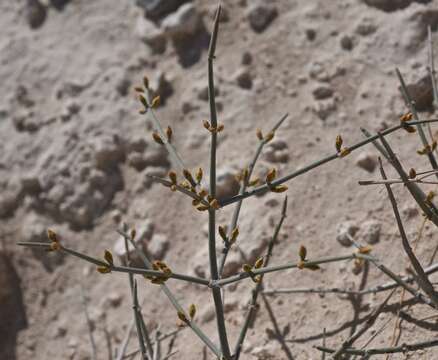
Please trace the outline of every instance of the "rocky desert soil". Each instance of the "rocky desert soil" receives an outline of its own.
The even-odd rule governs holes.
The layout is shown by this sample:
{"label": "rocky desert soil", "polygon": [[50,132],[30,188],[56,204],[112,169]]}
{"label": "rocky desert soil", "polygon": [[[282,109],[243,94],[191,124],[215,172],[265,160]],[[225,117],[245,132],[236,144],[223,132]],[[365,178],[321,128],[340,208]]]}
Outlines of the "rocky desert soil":
{"label": "rocky desert soil", "polygon": [[[82,300],[84,294],[99,360],[108,358],[107,344],[119,347],[133,319],[128,277],[121,273],[99,274],[93,265],[69,256],[16,246],[17,241],[46,241],[47,227],[55,230],[67,247],[101,258],[105,249],[112,250],[116,263],[124,256],[124,245],[117,231],[123,222],[136,229],[138,241],[151,258],[163,260],[175,271],[208,278],[207,214],[196,211],[188,198],[150,180],[148,173],[164,177],[176,166],[163,148],[152,140],[153,125],[137,112],[141,107],[134,90],[145,74],[162,101],[156,113],[164,127],[173,127],[173,143],[191,171],[201,167],[208,176],[210,136],[201,123],[209,117],[207,82],[207,49],[217,1],[203,0],[70,0],[0,1],[0,93],[0,359],[93,359]],[[234,176],[251,162],[257,147],[256,127],[267,133],[286,112],[290,115],[264,150],[254,172],[262,178],[273,167],[283,176],[335,151],[335,137],[341,134],[347,146],[363,139],[360,126],[374,132],[397,124],[407,109],[400,94],[395,68],[400,68],[423,118],[434,118],[431,84],[428,75],[427,27],[431,25],[435,50],[438,54],[438,0],[224,0],[215,64],[219,121],[225,125],[218,142],[218,195],[222,200],[237,193],[239,185]],[[233,248],[225,269],[227,275],[239,272],[246,257],[251,263],[264,254],[279,218],[285,193],[289,197],[287,215],[270,263],[277,264],[298,260],[299,245],[306,246],[310,259],[353,253],[352,241],[373,247],[373,253],[396,273],[405,274],[408,263],[385,189],[380,186],[359,186],[358,180],[379,180],[376,149],[369,145],[288,182],[289,190],[283,194],[269,193],[244,200],[240,219],[238,244],[244,255]],[[248,333],[241,359],[321,359],[321,353],[313,347],[325,341],[329,347],[338,348],[389,293],[368,294],[361,297],[306,293],[260,297],[256,319]],[[394,345],[394,333],[400,345],[435,339],[438,325],[434,310],[422,304],[397,310],[403,293],[397,289],[371,329],[357,342],[356,346],[381,347]],[[323,265],[319,272],[291,270],[265,276],[265,288],[370,288],[390,280],[374,267],[358,272],[352,261]],[[433,224],[427,221],[421,239],[416,241],[423,221],[422,213],[402,185],[393,185],[407,233],[424,267],[436,261],[437,234]],[[177,315],[158,286],[139,277],[139,294],[148,330],[165,334],[177,329]],[[171,279],[167,283],[184,306],[198,305],[197,324],[217,342],[215,314],[209,289]],[[231,345],[235,343],[247,309],[253,282],[247,279],[225,289],[225,316]],[[427,158],[416,153],[421,146],[418,135],[400,131],[387,137],[406,169],[428,170]],[[174,359],[214,359],[189,329],[183,329],[176,338],[162,342],[162,352],[175,351]],[[415,352],[391,355],[390,359],[438,359],[438,347]],[[228,225],[235,206],[231,205],[218,211],[218,225]],[[128,354],[139,347],[134,335],[128,346]],[[397,177],[385,161],[388,177]],[[223,247],[218,239],[218,254]]]}

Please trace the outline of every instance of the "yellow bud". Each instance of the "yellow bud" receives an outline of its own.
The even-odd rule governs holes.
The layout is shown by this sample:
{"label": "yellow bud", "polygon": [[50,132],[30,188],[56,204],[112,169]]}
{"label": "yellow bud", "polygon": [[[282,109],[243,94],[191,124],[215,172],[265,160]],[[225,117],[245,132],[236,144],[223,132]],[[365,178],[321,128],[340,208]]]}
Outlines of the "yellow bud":
{"label": "yellow bud", "polygon": [[193,320],[194,316],[195,318],[196,312],[196,306],[193,304],[191,304],[189,308],[189,315],[191,320]]}
{"label": "yellow bud", "polygon": [[195,208],[199,211],[205,211],[209,209],[209,206],[207,206],[203,204],[200,205]]}
{"label": "yellow bud", "polygon": [[244,264],[242,267],[243,271],[247,273],[250,273],[252,269],[252,267],[248,264]]}
{"label": "yellow bud", "polygon": [[154,108],[158,107],[160,104],[160,96],[155,96],[157,97],[154,97],[151,103],[151,107]]}
{"label": "yellow bud", "polygon": [[185,314],[183,313],[185,312],[179,311],[177,313],[178,317],[181,321],[186,322],[184,323],[188,322],[188,321]]}
{"label": "yellow bud", "polygon": [[351,152],[349,148],[346,147],[342,149],[341,150],[339,154],[340,157],[344,157],[347,156]]}
{"label": "yellow bud", "polygon": [[261,258],[257,259],[254,265],[254,268],[257,269],[261,268],[263,265],[264,260],[263,257],[259,257]]}
{"label": "yellow bud", "polygon": [[112,272],[111,271],[110,267],[106,266],[98,266],[97,269],[98,272],[103,274],[108,273]]}
{"label": "yellow bud", "polygon": [[57,251],[61,249],[60,243],[56,241],[53,241],[49,246],[49,251]]}
{"label": "yellow bud", "polygon": [[169,125],[166,129],[166,134],[168,142],[170,143],[172,138],[172,134],[173,132],[171,127]]}
{"label": "yellow bud", "polygon": [[248,186],[256,186],[259,182],[261,180],[257,177],[253,179],[248,182]]}
{"label": "yellow bud", "polygon": [[231,244],[235,243],[236,240],[238,235],[239,235],[239,231],[237,227],[233,229],[231,233],[230,240],[229,239],[230,243]]}
{"label": "yellow bud", "polygon": [[302,261],[305,261],[306,259],[307,253],[307,249],[302,244],[299,249],[299,256]]}
{"label": "yellow bud", "polygon": [[130,234],[131,238],[131,240],[134,240],[136,236],[136,230],[134,229],[132,229]]}
{"label": "yellow bud", "polygon": [[164,145],[164,143],[160,136],[157,132],[153,132],[152,134],[153,140],[157,143],[161,145]]}
{"label": "yellow bud", "polygon": [[272,169],[267,173],[266,178],[266,183],[270,183],[275,179],[276,175],[276,169],[274,168]]}
{"label": "yellow bud", "polygon": [[109,263],[107,264],[113,265],[113,256],[111,252],[107,250],[105,250],[104,255],[104,259]]}
{"label": "yellow bud", "polygon": [[434,197],[435,197],[436,193],[433,191],[431,191],[427,194],[426,201],[431,202]]}
{"label": "yellow bud", "polygon": [[363,254],[368,254],[372,251],[372,247],[370,246],[361,246],[360,248],[359,246],[358,253]]}
{"label": "yellow bud", "polygon": [[300,260],[297,265],[297,268],[300,269],[304,269],[305,263],[303,260]]}
{"label": "yellow bud", "polygon": [[273,131],[271,131],[264,137],[264,141],[267,143],[273,139],[275,134]]}
{"label": "yellow bud", "polygon": [[170,186],[170,190],[174,192],[177,190],[176,186],[177,185],[173,184]]}
{"label": "yellow bud", "polygon": [[337,135],[335,143],[336,151],[339,152],[341,151],[342,143],[343,145],[343,140],[341,136],[342,135]]}
{"label": "yellow bud", "polygon": [[409,121],[413,118],[413,114],[410,112],[409,112],[405,114],[400,117],[400,121],[403,122]]}
{"label": "yellow bud", "polygon": [[263,135],[261,129],[257,128],[256,131],[256,135],[258,139],[262,141],[263,139]]}
{"label": "yellow bud", "polygon": [[271,187],[270,190],[271,192],[280,193],[281,193],[288,190],[288,186],[286,185],[277,185],[279,186]]}
{"label": "yellow bud", "polygon": [[196,179],[197,183],[200,183],[202,179],[203,175],[203,171],[202,168],[198,168],[198,169],[195,176],[196,176]]}

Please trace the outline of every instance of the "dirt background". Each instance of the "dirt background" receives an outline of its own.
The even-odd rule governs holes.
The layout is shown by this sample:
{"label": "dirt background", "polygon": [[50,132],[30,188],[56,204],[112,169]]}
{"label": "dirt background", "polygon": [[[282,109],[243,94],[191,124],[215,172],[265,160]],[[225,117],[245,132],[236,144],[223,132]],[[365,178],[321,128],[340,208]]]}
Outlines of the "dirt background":
{"label": "dirt background", "polygon": [[[116,256],[121,237],[115,232],[123,220],[137,229],[143,246],[152,257],[163,259],[174,271],[208,277],[207,256],[207,214],[196,211],[187,197],[151,182],[146,174],[164,175],[175,166],[162,148],[151,140],[152,127],[138,112],[140,107],[132,87],[140,85],[145,74],[164,101],[156,113],[163,125],[173,127],[173,142],[189,169],[208,169],[209,137],[201,122],[209,117],[206,87],[208,37],[217,1],[192,1],[176,10],[182,1],[155,1],[148,1],[82,0],[41,2],[18,0],[0,2],[0,80],[0,237],[1,241],[0,284],[1,359],[91,359],[86,320],[81,303],[81,285],[85,292],[100,359],[108,358],[104,328],[114,347],[119,345],[133,317],[128,282],[125,274],[102,275],[81,260],[16,246],[16,241],[46,241],[46,228],[55,229],[66,246],[99,257],[109,248]],[[266,133],[285,113],[290,114],[270,145],[266,147],[255,171],[263,177],[274,166],[281,176],[333,152],[336,135],[342,134],[346,146],[362,139],[360,125],[373,132],[395,124],[406,109],[399,92],[395,70],[398,66],[410,85],[424,118],[433,116],[430,85],[427,79],[427,26],[438,29],[438,1],[283,0],[267,1],[223,0],[224,13],[220,26],[215,65],[219,121],[226,126],[218,139],[219,188],[224,199],[237,191],[234,175],[249,163],[257,147],[256,127]],[[373,243],[373,253],[395,272],[405,273],[407,263],[387,196],[380,186],[358,186],[358,180],[379,179],[375,149],[370,145],[289,182],[287,216],[271,261],[272,265],[298,260],[298,246],[306,245],[310,258],[349,254],[355,249],[345,245],[345,228],[359,244]],[[329,346],[337,348],[349,335],[355,320],[362,319],[384,299],[384,294],[364,296],[359,305],[343,295],[292,294],[266,297],[277,322],[275,326],[263,301],[245,344],[241,359],[320,359],[320,352],[312,347],[321,344],[325,327]],[[245,200],[239,223],[239,245],[252,261],[265,253],[267,243],[279,218],[284,194],[270,193]],[[357,289],[364,277],[353,273],[353,263],[326,264],[320,272],[290,270],[266,277],[266,288],[336,287]],[[149,330],[167,333],[175,329],[178,316],[158,288],[139,277],[139,298],[144,299],[143,311]],[[217,342],[211,293],[201,287],[171,280],[167,283],[184,305],[197,304],[199,325]],[[435,318],[420,320],[434,314],[430,308],[420,305],[404,310],[399,344],[433,339],[438,328]],[[248,279],[225,291],[226,320],[230,341],[233,347],[244,317],[253,283]],[[388,138],[406,168],[429,169],[425,158],[415,153],[421,147],[417,135],[399,131]],[[375,326],[356,343],[359,347],[386,323],[385,329],[369,344],[369,348],[390,345],[401,291],[397,291],[389,302],[394,305],[379,316]],[[402,186],[394,186],[409,238],[414,241],[424,218]],[[175,359],[204,359],[202,343],[186,328],[174,340]],[[416,252],[425,266],[432,262],[437,238],[433,226],[428,222]],[[391,359],[438,359],[437,348],[404,355],[392,355]],[[366,288],[389,281],[383,274],[370,267]],[[233,249],[226,272],[238,272],[244,259]],[[228,225],[234,208],[234,204],[218,211],[218,224]],[[132,337],[128,350],[136,350],[136,338]],[[435,49],[438,53],[438,35],[434,31]],[[276,327],[284,339],[282,347]],[[388,176],[395,176],[387,164]]]}

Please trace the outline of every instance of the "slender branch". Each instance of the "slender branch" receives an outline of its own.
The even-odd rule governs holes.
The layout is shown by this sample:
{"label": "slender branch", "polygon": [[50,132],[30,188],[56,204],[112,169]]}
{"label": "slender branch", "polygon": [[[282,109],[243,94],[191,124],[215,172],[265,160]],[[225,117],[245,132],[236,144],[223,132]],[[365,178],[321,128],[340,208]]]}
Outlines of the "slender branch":
{"label": "slender branch", "polygon": [[[233,360],[238,360],[240,356],[241,351],[249,326],[253,319],[256,311],[257,302],[258,296],[263,287],[263,282],[264,275],[262,274],[258,282],[255,287],[252,291],[252,296],[245,319],[236,344],[234,351],[234,356]],[[268,245],[267,253],[264,259],[264,266],[268,266],[272,253],[272,249],[278,238],[279,232],[286,216],[287,202],[287,195],[284,200],[280,220],[275,229],[272,237]]]}
{"label": "slender branch", "polygon": [[138,300],[137,291],[137,283],[135,279],[133,283],[132,294],[133,308],[136,327],[139,344],[140,349],[142,357],[142,359],[147,360],[148,360],[148,355],[147,357],[146,348],[143,339],[142,333],[140,316]]}
{"label": "slender branch", "polygon": [[[420,350],[436,346],[438,345],[438,339],[428,341],[420,342],[412,344],[404,344],[400,346],[396,347],[378,348],[364,350],[354,349],[350,348],[345,350],[345,354],[364,356],[383,354],[394,353],[403,353]],[[333,353],[337,350],[319,346],[315,346],[318,350],[329,353]]]}
{"label": "slender branch", "polygon": [[[251,270],[253,275],[260,275],[278,271],[296,268],[300,266],[301,262],[292,262],[281,265],[273,266],[269,266],[258,269]],[[221,287],[241,280],[246,279],[252,276],[246,272],[241,272],[239,273],[219,280],[213,281],[212,279],[210,286],[214,288],[215,287]],[[310,261],[306,261],[306,265],[310,267],[314,265],[318,265],[326,263],[336,262],[348,260],[352,260],[358,256],[358,254],[352,254],[343,256],[331,257]]]}
{"label": "slender branch", "polygon": [[[258,147],[254,156],[251,162],[248,167],[248,176],[243,179],[239,192],[239,196],[240,195],[244,194],[247,188],[249,179],[251,178],[254,168],[264,147],[268,142],[266,139],[261,139],[259,143]],[[243,199],[237,202],[233,213],[231,222],[228,231],[228,237],[230,237],[233,229],[237,227],[237,224],[240,213],[241,208]],[[220,260],[219,271],[220,276],[222,276],[225,263],[231,246],[232,245],[225,241],[222,256]],[[275,125],[271,130],[271,133],[275,133],[275,132],[287,118],[288,114],[286,113]]]}
{"label": "slender branch", "polygon": [[135,320],[134,317],[131,321],[131,322],[126,331],[126,333],[122,342],[117,353],[117,357],[116,360],[123,360],[125,357],[125,353],[135,324]]}
{"label": "slender branch", "polygon": [[396,290],[393,290],[379,306],[369,317],[365,324],[351,336],[347,340],[343,342],[341,348],[334,353],[333,358],[335,360],[339,360],[346,349],[350,348],[354,343],[357,340],[372,326],[373,326],[378,316],[383,310],[389,300],[392,296]]}
{"label": "slender branch", "polygon": [[[388,194],[393,210],[399,230],[402,241],[403,247],[418,277],[418,284],[423,291],[428,295],[434,304],[437,309],[438,307],[438,296],[424,271],[423,267],[418,260],[411,247],[407,238],[399,212],[395,198],[391,188],[389,184],[385,184]],[[383,168],[381,160],[379,158],[381,176],[384,180],[387,178]]]}
{"label": "slender branch", "polygon": [[97,350],[96,345],[93,334],[93,326],[89,316],[86,298],[84,293],[84,289],[82,285],[80,285],[80,293],[81,301],[83,309],[87,323],[88,330],[90,342],[92,350],[92,360],[96,360],[97,358]]}
{"label": "slender branch", "polygon": [[[411,113],[412,113],[415,120],[418,121],[419,119],[418,113],[415,107],[415,101],[412,100],[409,93],[402,76],[398,68],[396,68],[396,72],[400,82],[401,87],[401,91],[406,104],[409,108]],[[420,138],[424,147],[429,145],[423,129],[422,125],[418,124],[416,126]],[[433,152],[429,151],[427,154],[430,163],[433,169],[437,170],[438,166]],[[436,176],[438,177],[438,173]]]}
{"label": "slender branch", "polygon": [[[313,162],[310,164],[287,175],[272,181],[271,186],[276,186],[284,183],[290,180],[333,160],[339,159],[338,153],[326,157]],[[269,191],[269,188],[266,184],[255,188],[242,194],[237,195],[218,202],[221,208],[246,198]],[[385,136],[402,128],[407,125],[411,126],[426,123],[438,122],[438,119],[432,119],[428,120],[423,120],[406,122],[403,124],[396,125],[381,132],[382,136]],[[379,138],[379,135],[373,135],[349,147],[348,148],[351,152]]]}
{"label": "slender branch", "polygon": [[432,34],[431,27],[429,24],[428,29],[428,50],[429,64],[428,69],[430,76],[432,85],[434,102],[435,107],[438,107],[438,91],[436,79],[436,73],[434,63],[434,54],[433,47]]}
{"label": "slender branch", "polygon": [[[215,96],[214,75],[213,64],[219,27],[219,20],[221,12],[220,4],[217,9],[208,52],[208,90],[210,110],[210,118],[212,130],[211,135],[210,160],[210,187],[209,191],[212,198],[216,199],[216,161],[217,139],[217,116]],[[217,328],[223,357],[227,360],[231,360],[231,355],[226,330],[221,292],[219,288],[212,288],[212,291],[216,314]],[[217,280],[219,276],[216,252],[216,210],[211,207],[208,210],[208,235],[209,239],[208,243],[209,255],[210,272],[212,280]]]}

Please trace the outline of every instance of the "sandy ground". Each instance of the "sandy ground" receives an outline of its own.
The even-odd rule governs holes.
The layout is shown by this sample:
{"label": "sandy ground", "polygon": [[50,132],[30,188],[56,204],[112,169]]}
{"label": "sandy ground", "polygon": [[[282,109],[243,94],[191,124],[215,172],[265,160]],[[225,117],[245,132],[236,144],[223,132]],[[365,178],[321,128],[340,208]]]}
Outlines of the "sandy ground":
{"label": "sandy ground", "polygon": [[[50,4],[41,26],[29,26],[27,1],[1,1],[0,78],[0,238],[6,253],[6,283],[10,284],[16,300],[2,314],[11,324],[6,330],[1,359],[92,359],[87,328],[81,301],[81,285],[85,292],[100,359],[108,358],[105,328],[114,348],[120,344],[133,316],[127,276],[123,274],[100,275],[94,267],[77,259],[18,247],[16,241],[44,241],[47,227],[55,229],[66,246],[101,258],[104,249],[113,249],[120,236],[115,232],[123,220],[140,231],[150,252],[163,259],[174,271],[207,276],[207,214],[195,211],[189,199],[147,179],[148,172],[164,176],[175,165],[151,138],[152,125],[146,123],[133,89],[146,73],[167,99],[156,113],[164,127],[172,126],[174,144],[189,169],[208,168],[209,138],[201,122],[210,116],[206,99],[208,38],[217,2],[193,0],[196,28],[187,25],[177,34],[144,20],[143,11],[134,1],[73,0],[60,10]],[[236,187],[231,177],[249,163],[257,148],[256,127],[266,133],[286,113],[290,114],[254,170],[263,177],[268,169],[276,167],[280,177],[334,152],[335,135],[342,134],[346,146],[362,139],[361,125],[372,132],[397,124],[399,116],[407,110],[399,93],[396,66],[411,84],[427,75],[426,25],[438,28],[438,1],[416,2],[396,11],[384,11],[358,0],[266,1],[275,13],[262,31],[258,27],[259,14],[251,27],[250,14],[257,1],[222,0],[226,15],[220,25],[215,65],[220,121],[226,128],[219,134],[218,163],[226,196]],[[337,240],[338,227],[348,221],[359,229],[353,238],[364,245],[376,227],[380,230],[372,251],[394,272],[404,273],[408,264],[385,190],[377,186],[358,186],[358,180],[380,179],[375,164],[376,150],[370,145],[290,181],[288,193],[259,195],[244,201],[239,224],[239,245],[253,261],[266,251],[266,244],[279,220],[284,194],[289,196],[287,215],[271,263],[278,264],[298,260],[298,247],[305,244],[310,258],[350,254],[355,248],[342,246]],[[322,344],[325,327],[327,345],[336,348],[348,337],[355,319],[362,319],[382,301],[386,294],[366,295],[357,307],[348,297],[328,293],[266,296],[271,311],[262,300],[241,359],[320,359],[321,355],[313,346]],[[267,288],[337,287],[357,289],[365,276],[353,274],[353,263],[326,264],[319,272],[289,270],[265,278]],[[144,299],[143,312],[150,331],[166,333],[176,329],[177,315],[157,286],[139,278],[139,296]],[[217,342],[211,293],[199,286],[168,280],[184,307],[197,303],[199,326]],[[404,310],[399,344],[433,339],[438,328],[435,318],[417,321],[434,314],[430,308],[419,305]],[[225,290],[225,306],[229,340],[234,344],[242,324],[253,282],[246,280]],[[428,170],[426,158],[415,153],[421,146],[417,135],[399,132],[387,137],[407,169]],[[374,327],[357,342],[359,348],[386,323],[384,330],[367,346],[375,348],[390,345],[401,294],[399,289],[388,302],[395,305],[380,315]],[[394,187],[410,241],[416,238],[423,219],[404,187]],[[203,346],[187,328],[174,340],[175,359],[203,359]],[[425,266],[432,260],[437,238],[433,223],[427,223],[416,253]],[[438,359],[438,350],[430,349],[405,355],[395,354],[390,359]],[[366,278],[366,288],[389,281],[382,273],[371,267]],[[218,224],[229,224],[233,205],[218,211]],[[230,257],[229,272],[239,271],[242,259],[234,249]],[[423,118],[433,117],[427,98]],[[134,336],[127,349],[135,350],[138,345]],[[435,49],[438,53],[438,34],[434,32]],[[368,170],[358,164],[365,156]],[[395,176],[388,164],[384,164],[390,177]],[[163,353],[167,351],[168,341],[163,342]],[[276,328],[284,340],[282,347]]]}

